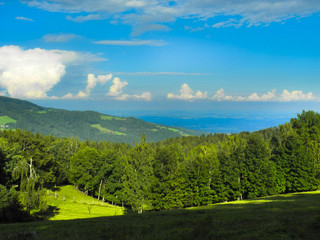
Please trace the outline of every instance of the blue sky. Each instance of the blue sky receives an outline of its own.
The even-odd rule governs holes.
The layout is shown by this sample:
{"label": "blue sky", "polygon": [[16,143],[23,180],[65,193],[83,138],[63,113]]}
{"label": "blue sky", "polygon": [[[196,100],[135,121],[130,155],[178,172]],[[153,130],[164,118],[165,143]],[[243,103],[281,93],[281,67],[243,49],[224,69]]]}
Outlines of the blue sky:
{"label": "blue sky", "polygon": [[182,111],[194,112],[223,111],[298,112],[305,108],[319,111],[320,89],[319,79],[320,75],[320,2],[312,0],[228,0],[178,0],[174,1],[160,0],[26,0],[0,0],[0,95],[30,100],[43,106],[82,110],[95,110],[112,113],[147,111],[151,112],[156,110],[169,112]]}

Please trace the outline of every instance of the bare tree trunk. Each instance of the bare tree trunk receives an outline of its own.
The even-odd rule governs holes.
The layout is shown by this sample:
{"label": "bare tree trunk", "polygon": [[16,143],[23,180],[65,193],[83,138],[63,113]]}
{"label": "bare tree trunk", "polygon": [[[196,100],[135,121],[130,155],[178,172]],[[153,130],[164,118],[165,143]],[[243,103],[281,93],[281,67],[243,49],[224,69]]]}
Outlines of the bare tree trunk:
{"label": "bare tree trunk", "polygon": [[101,180],[99,189],[98,200],[100,199],[100,196],[102,184],[103,180]]}

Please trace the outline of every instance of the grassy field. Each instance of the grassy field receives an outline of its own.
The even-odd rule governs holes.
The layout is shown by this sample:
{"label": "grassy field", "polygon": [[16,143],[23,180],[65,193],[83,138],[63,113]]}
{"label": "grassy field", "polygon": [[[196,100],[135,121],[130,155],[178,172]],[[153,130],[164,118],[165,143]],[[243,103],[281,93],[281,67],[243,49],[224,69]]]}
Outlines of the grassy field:
{"label": "grassy field", "polygon": [[100,116],[102,120],[126,120],[126,118],[121,118],[119,117],[109,116],[102,115]]}
{"label": "grassy field", "polygon": [[16,123],[17,121],[7,116],[0,116],[0,124],[3,125],[10,123]]}
{"label": "grassy field", "polygon": [[254,200],[233,202],[173,211],[151,212],[146,212],[140,215],[134,214],[130,214],[123,216],[103,217],[87,219],[65,220],[34,222],[15,224],[4,224],[0,225],[0,232],[3,239],[7,236],[15,232],[22,232],[35,231],[39,239],[132,239],[202,239],[200,240],[210,239],[255,240],[259,239],[272,240],[307,239],[320,239],[320,191],[303,193],[289,194],[262,198]]}
{"label": "grassy field", "polygon": [[110,216],[123,215],[124,209],[120,207],[114,206],[104,202],[98,200],[86,195],[78,190],[72,186],[69,185],[58,188],[55,192],[47,190],[47,204],[54,210],[49,220],[65,220],[85,218],[90,218],[106,216]]}
{"label": "grassy field", "polygon": [[96,128],[100,131],[104,133],[108,133],[118,135],[128,135],[126,134],[121,132],[115,131],[108,129],[104,128],[99,124],[92,124],[91,127]]}

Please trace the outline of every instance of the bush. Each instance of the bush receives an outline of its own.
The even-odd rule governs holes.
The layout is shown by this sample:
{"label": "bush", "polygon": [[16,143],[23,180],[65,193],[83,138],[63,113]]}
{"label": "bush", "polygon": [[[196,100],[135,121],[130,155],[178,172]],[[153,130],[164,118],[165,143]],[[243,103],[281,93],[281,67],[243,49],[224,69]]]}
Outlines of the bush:
{"label": "bush", "polygon": [[18,222],[25,221],[29,219],[29,215],[24,211],[21,205],[18,200],[18,194],[13,188],[9,190],[4,186],[0,184],[0,223],[5,223]]}

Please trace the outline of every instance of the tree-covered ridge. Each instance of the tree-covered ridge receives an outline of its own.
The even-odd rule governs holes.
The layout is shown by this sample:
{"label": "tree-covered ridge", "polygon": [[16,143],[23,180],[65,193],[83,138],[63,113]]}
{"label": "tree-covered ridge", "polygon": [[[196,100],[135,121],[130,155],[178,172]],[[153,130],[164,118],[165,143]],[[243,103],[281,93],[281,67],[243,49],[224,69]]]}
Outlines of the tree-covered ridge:
{"label": "tree-covered ridge", "polygon": [[[143,134],[140,141],[133,146],[122,143],[98,142],[89,140],[82,142],[76,138],[59,138],[37,134],[22,130],[0,132],[0,174],[1,194],[8,196],[15,196],[10,188],[19,185],[15,190],[20,190],[20,205],[26,209],[41,207],[42,202],[40,196],[42,187],[51,188],[55,186],[66,184],[72,184],[91,195],[106,201],[129,207],[140,212],[146,209],[155,210],[177,209],[187,207],[204,205],[219,202],[248,199],[275,194],[315,190],[320,188],[320,114],[311,111],[303,112],[289,122],[278,127],[251,133],[247,132],[229,135],[225,134],[217,134],[197,137],[193,136],[171,139],[155,143],[148,143]],[[29,189],[39,195],[37,199],[28,198],[25,181],[32,178],[34,184]],[[5,206],[15,203],[13,197],[9,197]],[[10,210],[0,210],[9,214]],[[26,169],[25,173],[18,169]]]}
{"label": "tree-covered ridge", "polygon": [[197,131],[179,128],[172,128],[129,117],[123,118],[107,115],[92,111],[71,111],[41,107],[26,101],[0,96],[0,129],[25,129],[34,133],[39,133],[43,135],[52,135],[56,137],[77,137],[82,141],[88,140],[97,141],[123,142],[133,144],[139,141],[142,134],[146,135],[148,141],[153,142],[160,141],[168,138],[192,135],[201,135],[202,133]]}

